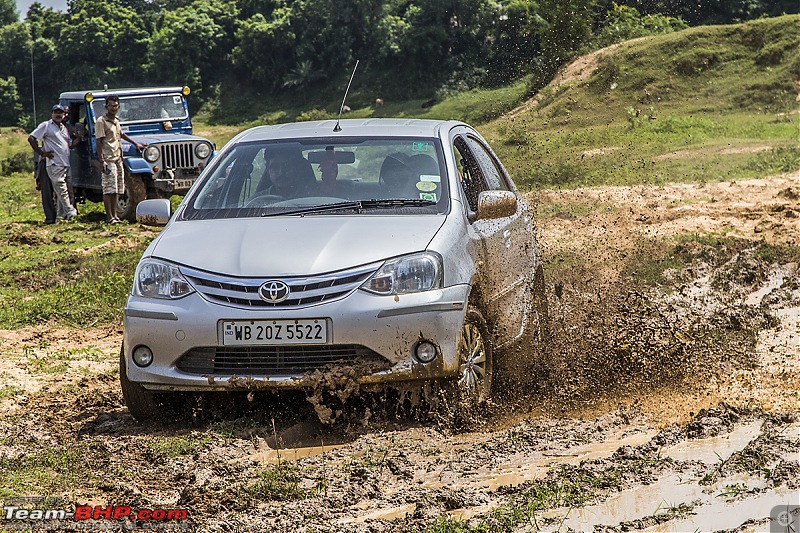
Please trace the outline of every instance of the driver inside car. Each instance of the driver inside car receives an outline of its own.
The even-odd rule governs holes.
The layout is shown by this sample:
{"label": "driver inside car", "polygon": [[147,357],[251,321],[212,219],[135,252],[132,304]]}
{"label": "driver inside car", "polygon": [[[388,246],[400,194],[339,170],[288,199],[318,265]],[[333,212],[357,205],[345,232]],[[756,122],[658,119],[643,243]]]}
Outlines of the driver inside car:
{"label": "driver inside car", "polygon": [[[310,163],[301,156],[293,160],[284,154],[275,154],[268,162],[266,172],[267,180],[261,180],[267,186],[263,189],[259,188],[258,195],[273,195],[286,199],[302,197],[311,195],[310,182],[316,183]],[[312,176],[309,181],[308,175]]]}

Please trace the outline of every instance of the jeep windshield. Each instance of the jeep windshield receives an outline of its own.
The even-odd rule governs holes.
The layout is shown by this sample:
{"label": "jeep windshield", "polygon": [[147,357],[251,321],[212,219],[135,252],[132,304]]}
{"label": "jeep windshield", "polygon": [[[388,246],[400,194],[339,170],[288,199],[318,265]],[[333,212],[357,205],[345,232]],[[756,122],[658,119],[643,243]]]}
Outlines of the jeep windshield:
{"label": "jeep windshield", "polygon": [[432,138],[361,138],[350,138],[241,142],[228,147],[217,159],[187,202],[182,214],[183,219],[239,218],[244,217],[390,214],[411,215],[445,213],[449,204],[445,169],[440,142]]}
{"label": "jeep windshield", "polygon": [[[173,94],[156,94],[128,96],[120,95],[120,108],[117,115],[121,123],[156,122],[168,120],[185,120],[188,116],[182,94],[177,93]],[[96,98],[91,104],[96,118],[105,114],[105,98]]]}

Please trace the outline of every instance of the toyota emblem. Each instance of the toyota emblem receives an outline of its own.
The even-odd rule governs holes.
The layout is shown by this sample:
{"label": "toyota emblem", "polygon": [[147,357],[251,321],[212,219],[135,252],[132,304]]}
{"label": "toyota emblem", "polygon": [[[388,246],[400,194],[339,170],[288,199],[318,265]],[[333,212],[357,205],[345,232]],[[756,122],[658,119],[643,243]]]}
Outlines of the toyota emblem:
{"label": "toyota emblem", "polygon": [[284,282],[277,280],[267,280],[259,288],[259,295],[261,299],[269,303],[276,304],[282,302],[288,298],[290,291],[289,286]]}

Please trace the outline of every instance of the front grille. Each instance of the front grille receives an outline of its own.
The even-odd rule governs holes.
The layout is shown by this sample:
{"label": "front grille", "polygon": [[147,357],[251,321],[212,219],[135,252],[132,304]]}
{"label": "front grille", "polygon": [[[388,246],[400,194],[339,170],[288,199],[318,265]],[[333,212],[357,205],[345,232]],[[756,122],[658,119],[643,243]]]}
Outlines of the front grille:
{"label": "front grille", "polygon": [[170,143],[160,145],[163,168],[168,169],[174,169],[178,168],[183,169],[194,168],[196,165],[194,155],[194,147],[192,143]]}
{"label": "front grille", "polygon": [[[258,308],[297,308],[331,301],[342,298],[363,284],[383,263],[379,262],[357,268],[313,276],[299,277],[253,278],[238,278],[216,275],[180,266],[181,272],[203,296],[212,301],[247,309]],[[290,289],[289,297],[280,303],[273,303],[262,300],[259,295],[258,289],[266,280],[279,279],[288,285]]]}
{"label": "front grille", "polygon": [[176,367],[183,372],[204,375],[293,375],[315,370],[330,364],[344,365],[371,361],[386,362],[377,353],[363,346],[357,345],[321,345],[319,346],[282,346],[206,347],[192,349],[178,360]]}

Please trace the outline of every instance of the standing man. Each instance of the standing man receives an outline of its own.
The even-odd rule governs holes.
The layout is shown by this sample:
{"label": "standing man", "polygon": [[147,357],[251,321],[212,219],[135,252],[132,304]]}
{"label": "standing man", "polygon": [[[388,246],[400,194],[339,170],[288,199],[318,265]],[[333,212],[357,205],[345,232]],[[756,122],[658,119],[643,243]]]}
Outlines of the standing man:
{"label": "standing man", "polygon": [[[64,116],[63,123],[65,126],[70,139],[70,149],[74,149],[77,145],[79,141],[76,136],[75,126],[70,119],[70,110],[69,106],[64,106]],[[77,205],[74,194],[74,191],[71,178],[71,171],[70,173],[67,178],[67,187],[71,205],[77,210]],[[71,170],[71,164],[69,169]]]}
{"label": "standing man", "polygon": [[138,143],[122,132],[119,119],[116,117],[120,107],[118,95],[107,95],[105,101],[106,114],[98,118],[95,124],[95,134],[97,141],[97,149],[100,162],[102,166],[102,185],[104,205],[108,224],[118,224],[122,221],[117,217],[117,196],[124,193],[124,179],[123,154],[120,142],[120,137],[136,146],[140,152],[145,145]]}
{"label": "standing man", "polygon": [[[32,148],[40,157],[45,159],[45,176],[39,175],[40,185],[46,224],[53,224],[56,220],[56,216],[68,220],[77,216],[77,212],[70,202],[67,185],[71,173],[69,157],[70,149],[70,137],[63,122],[64,116],[64,109],[61,105],[57,104],[52,107],[50,120],[43,122],[30,134],[28,141]],[[55,191],[57,207],[54,214],[52,196]],[[38,146],[41,140],[42,146]]]}

